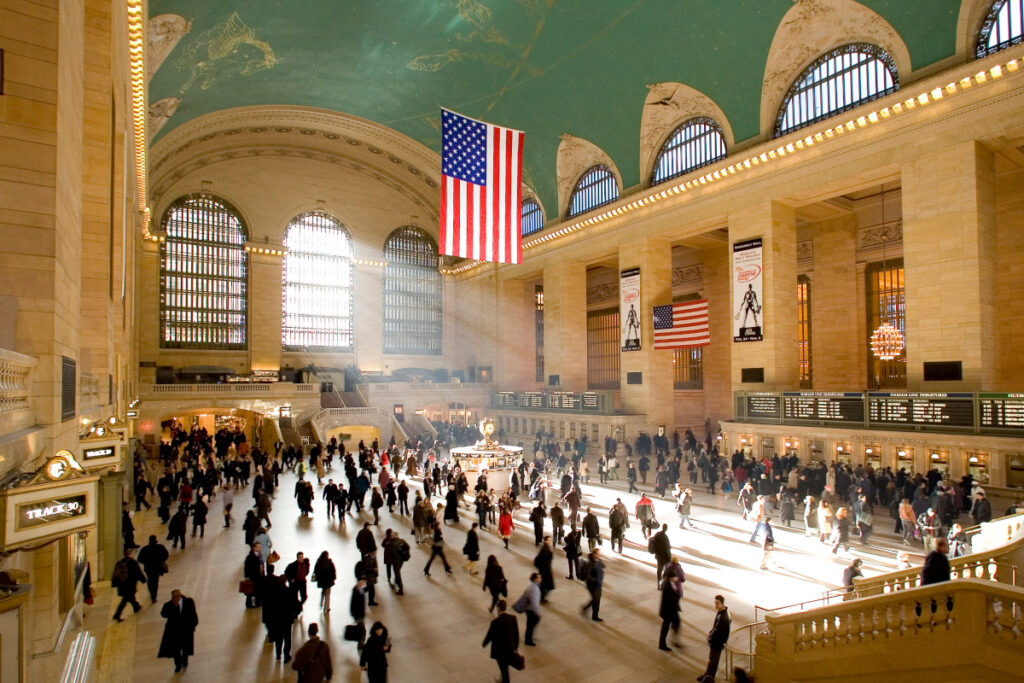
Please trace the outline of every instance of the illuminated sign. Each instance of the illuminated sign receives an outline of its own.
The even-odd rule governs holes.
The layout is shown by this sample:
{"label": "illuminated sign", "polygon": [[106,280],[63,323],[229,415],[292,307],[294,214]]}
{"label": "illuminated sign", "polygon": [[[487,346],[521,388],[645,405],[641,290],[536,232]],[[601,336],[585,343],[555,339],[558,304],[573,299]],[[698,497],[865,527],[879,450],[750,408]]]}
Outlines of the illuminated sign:
{"label": "illuminated sign", "polygon": [[88,448],[83,449],[82,454],[83,458],[86,460],[109,457],[115,455],[115,448],[112,446],[104,446],[100,447]]}
{"label": "illuminated sign", "polygon": [[86,511],[86,494],[16,505],[17,528],[21,530],[85,515]]}
{"label": "illuminated sign", "polygon": [[130,410],[126,411],[126,417],[130,419],[139,417],[138,416],[138,411],[134,410]]}

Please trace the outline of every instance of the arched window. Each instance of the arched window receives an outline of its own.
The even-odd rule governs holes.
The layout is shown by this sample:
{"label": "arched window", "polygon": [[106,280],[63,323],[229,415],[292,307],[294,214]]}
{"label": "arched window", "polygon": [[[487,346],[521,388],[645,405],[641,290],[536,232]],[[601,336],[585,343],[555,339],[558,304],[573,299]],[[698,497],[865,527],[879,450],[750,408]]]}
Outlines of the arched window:
{"label": "arched window", "polygon": [[996,0],[992,5],[980,30],[976,50],[978,58],[987,56],[1011,46],[1021,43],[1024,38],[1024,0]]}
{"label": "arched window", "polygon": [[544,226],[543,213],[541,208],[538,202],[532,199],[528,199],[522,202],[521,213],[521,234],[525,236],[542,230]]}
{"label": "arched window", "polygon": [[589,169],[578,181],[571,195],[569,204],[568,217],[574,217],[595,208],[609,203],[618,199],[618,188],[615,177],[609,169],[601,164]]}
{"label": "arched window", "polygon": [[286,228],[284,243],[286,251],[282,272],[283,284],[283,309],[282,340],[284,348],[290,350],[318,349],[336,351],[353,349],[353,276],[351,239],[346,229],[336,218],[322,211],[313,211],[298,215]]}
{"label": "arched window", "polygon": [[429,236],[418,228],[407,226],[395,230],[388,238],[384,247],[384,257],[387,263],[383,276],[383,352],[391,354],[437,355],[441,353],[442,335],[442,291],[438,263],[437,248]]}
{"label": "arched window", "polygon": [[207,195],[188,195],[173,202],[164,214],[161,227],[166,234],[161,246],[161,346],[168,348],[209,349],[246,349],[247,261],[244,247],[246,232],[238,213],[224,201]]}
{"label": "arched window", "polygon": [[689,120],[680,125],[666,141],[659,154],[653,170],[651,181],[652,186],[681,175],[724,158],[726,154],[726,145],[721,129],[714,120],[704,117],[698,117]]}
{"label": "arched window", "polygon": [[776,121],[775,136],[778,137],[896,91],[899,86],[897,69],[891,56],[879,47],[869,44],[849,44],[831,51],[821,56],[797,79],[784,99]]}

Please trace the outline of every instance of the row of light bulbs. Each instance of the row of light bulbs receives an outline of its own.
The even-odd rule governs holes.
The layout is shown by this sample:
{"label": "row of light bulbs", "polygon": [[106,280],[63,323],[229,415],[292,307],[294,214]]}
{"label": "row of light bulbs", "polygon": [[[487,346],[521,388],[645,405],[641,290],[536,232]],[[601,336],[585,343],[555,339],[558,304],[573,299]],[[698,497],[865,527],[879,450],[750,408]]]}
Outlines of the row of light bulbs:
{"label": "row of light bulbs", "polygon": [[[1021,59],[1011,59],[1005,63],[996,65],[941,87],[923,92],[916,96],[806,136],[802,139],[787,143],[776,148],[709,171],[700,176],[655,192],[587,218],[573,223],[524,243],[523,249],[531,249],[563,236],[650,205],[679,194],[795,153],[818,144],[838,138],[850,133],[939,100],[1000,78],[1007,72],[1017,72],[1021,67]],[[443,274],[457,274],[481,266],[484,262],[475,261],[452,269],[444,269]]]}
{"label": "row of light bulbs", "polygon": [[136,177],[139,209],[144,215],[143,233],[145,238],[150,239],[150,210],[147,204],[148,191],[147,184],[147,167],[146,150],[147,146],[146,123],[147,108],[146,103],[146,81],[144,51],[144,0],[127,0],[129,62]]}

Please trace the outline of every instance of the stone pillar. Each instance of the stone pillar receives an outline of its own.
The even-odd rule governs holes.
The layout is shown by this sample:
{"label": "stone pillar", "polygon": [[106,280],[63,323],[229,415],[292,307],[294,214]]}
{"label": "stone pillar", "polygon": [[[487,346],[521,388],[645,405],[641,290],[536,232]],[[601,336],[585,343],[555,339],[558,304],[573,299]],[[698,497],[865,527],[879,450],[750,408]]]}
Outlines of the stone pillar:
{"label": "stone pillar", "polygon": [[[364,305],[354,312],[355,318],[353,324],[354,340],[353,340],[356,363],[360,368],[373,369],[379,368],[389,374],[394,368],[383,351],[383,268],[370,265],[354,265],[353,283],[357,301],[361,301]],[[384,369],[385,363],[390,367]]]}
{"label": "stone pillar", "polygon": [[728,242],[718,247],[705,249],[703,253],[703,295],[708,301],[709,326],[711,343],[702,349],[703,375],[703,389],[705,413],[712,421],[714,428],[720,420],[732,419],[733,413],[730,374],[731,370],[732,324],[729,277],[730,273],[730,255]]}
{"label": "stone pillar", "polygon": [[859,323],[864,316],[857,314],[863,309],[862,298],[858,298],[856,251],[857,216],[849,215],[818,224],[813,240],[814,271],[810,288],[811,310],[811,371],[812,385],[815,390],[838,391],[850,391],[864,386],[865,371],[859,371],[866,358],[866,342],[864,337],[858,335]]}
{"label": "stone pillar", "polygon": [[[98,500],[96,524],[97,557],[98,563],[94,570],[92,581],[108,580],[118,559],[122,557],[123,551],[121,506],[125,499],[124,492],[127,476],[125,472],[113,472],[101,477],[98,482]],[[136,526],[135,542],[140,545],[146,545],[148,537],[143,535],[142,525],[140,521]]]}
{"label": "stone pillar", "polygon": [[[645,415],[654,436],[657,425],[665,425],[669,431],[674,423],[672,350],[655,350],[653,342],[653,306],[672,304],[672,275],[671,244],[665,239],[651,238],[619,246],[619,270],[640,267],[640,310],[641,350],[620,353],[620,387],[623,413]],[[628,380],[631,373],[639,373],[639,383],[631,384]]]}
{"label": "stone pillar", "polygon": [[532,282],[514,279],[506,279],[498,282],[498,309],[500,313],[495,320],[498,330],[494,367],[495,386],[501,390],[525,390],[534,387],[536,375],[534,286]]}
{"label": "stone pillar", "polygon": [[587,328],[586,267],[582,262],[564,261],[544,268],[543,281],[545,296],[544,319],[545,386],[550,375],[558,375],[562,389],[581,391],[587,389]]}
{"label": "stone pillar", "polygon": [[[758,237],[762,238],[763,252],[762,342],[734,342],[731,351],[732,390],[792,390],[798,387],[798,362],[796,317],[797,313],[795,215],[793,207],[777,202],[763,202],[736,210],[729,217],[730,258],[732,244]],[[742,383],[741,378],[743,368],[764,368],[764,383]],[[730,304],[734,301],[730,260]],[[735,313],[734,306],[730,305],[730,333]]]}
{"label": "stone pillar", "polygon": [[282,287],[282,256],[270,254],[260,254],[254,251],[249,253],[249,369],[276,370],[280,368],[282,344],[282,318],[283,310]]}
{"label": "stone pillar", "polygon": [[[996,255],[994,154],[975,140],[922,156],[903,168],[903,242],[906,291],[907,389],[978,391],[994,386],[998,369],[997,330]],[[924,382],[923,363],[930,361],[962,361],[963,380],[959,382]]]}

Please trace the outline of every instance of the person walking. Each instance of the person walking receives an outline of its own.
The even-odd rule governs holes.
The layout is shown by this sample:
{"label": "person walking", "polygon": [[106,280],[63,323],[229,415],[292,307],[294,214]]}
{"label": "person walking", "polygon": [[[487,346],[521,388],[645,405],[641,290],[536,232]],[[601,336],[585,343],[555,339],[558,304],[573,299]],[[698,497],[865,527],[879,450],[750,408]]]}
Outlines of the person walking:
{"label": "person walking", "polygon": [[507,613],[505,600],[496,600],[498,615],[491,621],[481,647],[491,646],[490,657],[496,661],[499,668],[502,683],[510,683],[509,667],[515,659],[519,658],[518,652],[519,636],[518,621],[515,616]]}
{"label": "person walking", "polygon": [[267,586],[264,592],[264,605],[268,612],[266,619],[270,641],[274,644],[275,654],[275,659],[279,661],[283,658],[285,663],[291,661],[291,634],[294,621],[302,609],[297,590],[287,584],[284,576],[269,575],[267,579]]}
{"label": "person walking", "polygon": [[376,542],[369,522],[364,522],[363,527],[357,534],[356,539],[356,545],[362,555],[364,556],[369,553],[377,550]]}
{"label": "person walking", "polygon": [[330,612],[330,600],[331,590],[336,581],[337,576],[336,572],[336,568],[327,551],[323,551],[318,558],[313,569],[313,580],[321,591],[320,602],[320,608],[325,613]]}
{"label": "person walking", "polygon": [[497,560],[495,554],[488,557],[483,583],[483,591],[490,591],[492,597],[492,601],[488,609],[490,613],[498,602],[501,596],[507,596],[507,581],[504,575],[503,569]]}
{"label": "person walking", "polygon": [[716,612],[713,624],[709,632],[707,639],[709,647],[709,661],[705,673],[696,679],[702,683],[713,683],[716,677],[721,654],[728,641],[731,627],[731,620],[723,595],[714,595],[714,604]]}
{"label": "person walking", "polygon": [[[395,595],[404,595],[404,588],[401,573],[402,566],[410,559],[410,548],[407,542],[395,533],[386,547],[385,552],[390,554],[390,559],[391,563],[389,568],[394,574],[394,584],[397,589]],[[390,575],[389,578],[389,585],[391,585]]]}
{"label": "person walking", "polygon": [[498,523],[499,533],[503,540],[505,548],[509,549],[509,540],[514,529],[514,522],[512,517],[511,510],[507,507],[502,507]]}
{"label": "person walking", "polygon": [[307,576],[309,575],[310,565],[308,558],[305,558],[304,553],[298,552],[296,556],[296,560],[286,566],[284,575],[290,586],[299,596],[303,605],[307,599]]}
{"label": "person walking", "polygon": [[688,528],[693,529],[694,525],[690,518],[693,499],[692,489],[686,487],[677,498],[677,504],[676,508],[680,515],[679,528]]}
{"label": "person walking", "polygon": [[233,489],[230,485],[226,484],[221,487],[221,493],[224,523],[224,527],[226,528],[230,527],[232,519],[233,519],[231,513],[233,506],[234,494]]}
{"label": "person walking", "polygon": [[536,627],[541,619],[541,578],[539,573],[535,572],[530,575],[529,583],[520,598],[513,604],[513,609],[520,613],[525,613],[527,622],[524,640],[524,644],[528,646],[535,646],[534,635]]}
{"label": "person walking", "polygon": [[429,577],[430,576],[429,569],[435,557],[440,557],[445,568],[446,574],[450,575],[452,572],[444,553],[444,543],[441,522],[435,522],[434,526],[432,543],[431,548],[431,555],[427,563],[424,568],[424,574]]}
{"label": "person walking", "polygon": [[610,540],[612,550],[621,554],[627,520],[626,513],[625,514],[618,504],[612,507],[609,513]]}
{"label": "person walking", "polygon": [[158,591],[160,576],[168,572],[167,563],[169,554],[165,546],[159,544],[155,535],[150,535],[148,545],[143,547],[139,552],[138,561],[142,566],[147,577],[147,585],[151,599],[151,603],[155,604]]}
{"label": "person walking", "polygon": [[174,589],[171,593],[171,599],[162,606],[161,615],[166,621],[158,652],[158,658],[172,658],[175,664],[175,672],[180,672],[188,666],[188,658],[194,653],[194,633],[198,623],[198,618],[194,600],[183,595],[180,590]]}
{"label": "person walking", "polygon": [[178,509],[169,522],[167,540],[172,541],[172,547],[177,549],[179,540],[183,551],[186,546],[187,514],[185,506],[181,505]]}
{"label": "person walking", "polygon": [[535,545],[541,545],[544,536],[543,531],[544,521],[547,515],[543,502],[539,502],[530,513],[529,518],[533,524],[535,539]]}
{"label": "person walking", "polygon": [[590,552],[593,553],[597,548],[600,542],[600,532],[599,523],[597,517],[593,514],[592,509],[588,506],[586,515],[583,520],[583,531],[586,536],[588,543]]}
{"label": "person walking", "polygon": [[329,646],[318,637],[319,629],[318,624],[314,622],[308,625],[308,634],[309,638],[296,653],[292,667],[299,675],[299,680],[303,683],[323,683],[332,677],[333,672]]}
{"label": "person walking", "polygon": [[565,537],[564,546],[569,569],[569,573],[566,578],[573,581],[576,571],[576,566],[577,560],[582,554],[581,548],[582,538],[580,533],[576,528],[575,524],[572,523],[569,534]]}
{"label": "person walking", "polygon": [[949,550],[947,539],[943,537],[935,539],[934,548],[926,557],[920,575],[921,586],[950,581],[950,566],[947,554]]}
{"label": "person walking", "polygon": [[375,599],[375,588],[379,575],[379,567],[376,555],[376,551],[371,551],[365,555],[355,566],[355,574],[356,578],[365,581],[368,603],[371,607],[378,605]]}
{"label": "person walking", "polygon": [[856,558],[843,570],[842,583],[846,593],[851,597],[855,589],[855,579],[864,576],[860,569],[863,562],[861,558]]}
{"label": "person walking", "polygon": [[659,615],[662,621],[659,639],[659,649],[665,651],[671,650],[666,641],[670,627],[674,632],[678,632],[680,624],[680,603],[682,596],[682,585],[679,575],[672,573],[665,576],[661,584],[661,598],[659,610]]}
{"label": "person walking", "polygon": [[387,654],[391,652],[392,645],[386,628],[380,621],[376,621],[372,626],[368,637],[362,649],[360,660],[360,667],[366,671],[369,683],[387,683]]}
{"label": "person walking", "polygon": [[635,507],[635,516],[641,526],[642,533],[645,539],[649,538],[653,529],[657,528],[657,524],[656,517],[652,500],[643,493]]}
{"label": "person walking", "polygon": [[[356,639],[358,651],[362,649],[364,645],[366,635],[364,623],[366,608],[366,601],[365,597],[366,583],[364,579],[358,579],[350,594],[350,614],[353,619],[358,635]],[[347,633],[346,634],[346,639],[350,639]]]}
{"label": "person walking", "polygon": [[200,539],[205,536],[205,527],[207,520],[209,509],[205,496],[199,496],[197,500],[192,512],[192,537],[195,538],[198,530]]}
{"label": "person walking", "polygon": [[479,548],[479,542],[477,534],[478,523],[473,523],[467,534],[466,540],[463,549],[463,554],[468,558],[464,568],[470,575],[477,574],[476,565],[479,560],[480,553]]}
{"label": "person walking", "polygon": [[662,580],[665,567],[671,562],[672,556],[671,542],[667,534],[668,524],[663,524],[661,530],[656,533],[650,538],[649,545],[649,549],[655,556],[657,564],[657,577],[658,587],[661,587]]}
{"label": "person walking", "polygon": [[262,594],[264,579],[266,575],[266,566],[261,555],[261,543],[254,541],[244,562],[243,572],[244,578],[251,582],[251,591],[246,594],[246,608],[261,607],[262,603]]}
{"label": "person walking", "polygon": [[592,613],[591,620],[599,622],[604,620],[599,615],[603,587],[604,573],[604,565],[600,558],[600,549],[594,549],[590,554],[587,564],[587,574],[585,579],[587,588],[590,594],[590,601],[581,607],[581,613],[585,613],[589,607]]}
{"label": "person walking", "polygon": [[123,621],[121,615],[126,605],[131,604],[135,612],[141,611],[141,606],[136,599],[137,583],[148,581],[139,564],[132,555],[133,548],[125,548],[123,557],[115,564],[112,577],[111,584],[116,590],[121,599],[112,619],[119,622]]}
{"label": "person walking", "polygon": [[548,595],[555,587],[552,570],[553,555],[550,536],[544,536],[542,545],[534,561],[534,565],[541,577],[541,602],[546,604]]}
{"label": "person walking", "polygon": [[564,512],[556,501],[549,512],[549,516],[551,520],[552,530],[552,543],[557,546],[564,539],[564,532],[565,516]]}

